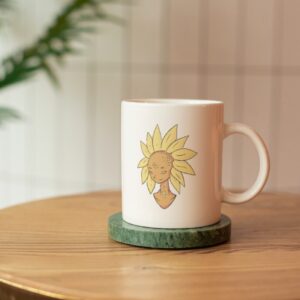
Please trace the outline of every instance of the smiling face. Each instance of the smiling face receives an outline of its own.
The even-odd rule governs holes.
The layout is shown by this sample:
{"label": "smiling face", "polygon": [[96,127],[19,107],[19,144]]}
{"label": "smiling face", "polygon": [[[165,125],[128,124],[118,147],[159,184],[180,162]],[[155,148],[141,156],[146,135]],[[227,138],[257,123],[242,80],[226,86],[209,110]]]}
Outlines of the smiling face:
{"label": "smiling face", "polygon": [[171,172],[171,170],[173,166],[173,160],[174,160],[171,154],[170,154],[165,151],[156,151],[151,155],[149,159],[148,166],[149,173],[152,179],[157,183],[161,183],[166,181],[170,178]]}

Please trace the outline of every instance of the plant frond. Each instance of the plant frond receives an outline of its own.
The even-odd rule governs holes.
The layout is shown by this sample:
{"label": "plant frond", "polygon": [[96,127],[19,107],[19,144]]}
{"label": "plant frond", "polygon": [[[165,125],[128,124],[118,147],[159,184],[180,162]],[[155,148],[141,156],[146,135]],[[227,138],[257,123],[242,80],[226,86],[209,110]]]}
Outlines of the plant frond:
{"label": "plant frond", "polygon": [[18,112],[15,110],[11,108],[5,106],[1,106],[0,109],[0,125],[2,125],[8,121],[12,120],[12,119],[16,120],[21,118]]}
{"label": "plant frond", "polygon": [[[121,1],[115,0],[71,0],[63,9],[61,13],[57,16],[52,24],[39,39],[30,46],[9,56],[0,63],[0,89],[4,88],[28,79],[35,75],[38,71],[45,71],[52,82],[57,86],[59,82],[49,62],[56,59],[59,63],[64,57],[78,52],[73,42],[78,41],[83,35],[96,33],[96,22],[107,22],[122,23],[120,18],[106,13],[102,5],[117,2],[122,3]],[[0,8],[5,5],[9,4],[10,0],[0,0]]]}

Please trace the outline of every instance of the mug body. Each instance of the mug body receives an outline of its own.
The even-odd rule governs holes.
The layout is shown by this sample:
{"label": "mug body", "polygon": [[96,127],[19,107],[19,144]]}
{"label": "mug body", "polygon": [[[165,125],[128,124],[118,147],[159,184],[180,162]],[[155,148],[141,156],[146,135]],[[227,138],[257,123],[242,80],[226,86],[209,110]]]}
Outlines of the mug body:
{"label": "mug body", "polygon": [[189,228],[206,226],[219,222],[221,214],[221,189],[223,128],[223,105],[222,101],[206,100],[166,99],[143,99],[122,101],[121,143],[122,167],[122,211],[124,221],[136,225],[155,228]]}

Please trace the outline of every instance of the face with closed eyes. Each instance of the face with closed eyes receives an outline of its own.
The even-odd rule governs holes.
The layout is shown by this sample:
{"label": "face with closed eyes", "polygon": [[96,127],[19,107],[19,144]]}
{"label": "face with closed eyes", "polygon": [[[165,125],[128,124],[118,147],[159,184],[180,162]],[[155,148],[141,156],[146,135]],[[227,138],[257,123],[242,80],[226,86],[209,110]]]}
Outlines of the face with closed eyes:
{"label": "face with closed eyes", "polygon": [[151,155],[149,159],[148,166],[149,173],[152,179],[157,183],[161,183],[167,181],[170,177],[171,170],[173,165],[173,158],[170,154],[165,151],[156,151]]}

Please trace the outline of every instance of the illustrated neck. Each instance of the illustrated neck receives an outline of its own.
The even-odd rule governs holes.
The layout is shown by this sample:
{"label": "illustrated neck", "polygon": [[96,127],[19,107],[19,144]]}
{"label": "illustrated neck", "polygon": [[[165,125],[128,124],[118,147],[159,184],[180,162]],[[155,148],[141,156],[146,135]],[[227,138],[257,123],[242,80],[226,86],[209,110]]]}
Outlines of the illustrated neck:
{"label": "illustrated neck", "polygon": [[166,181],[161,183],[160,185],[160,189],[162,193],[167,193],[171,190],[169,188],[169,183],[167,179]]}

